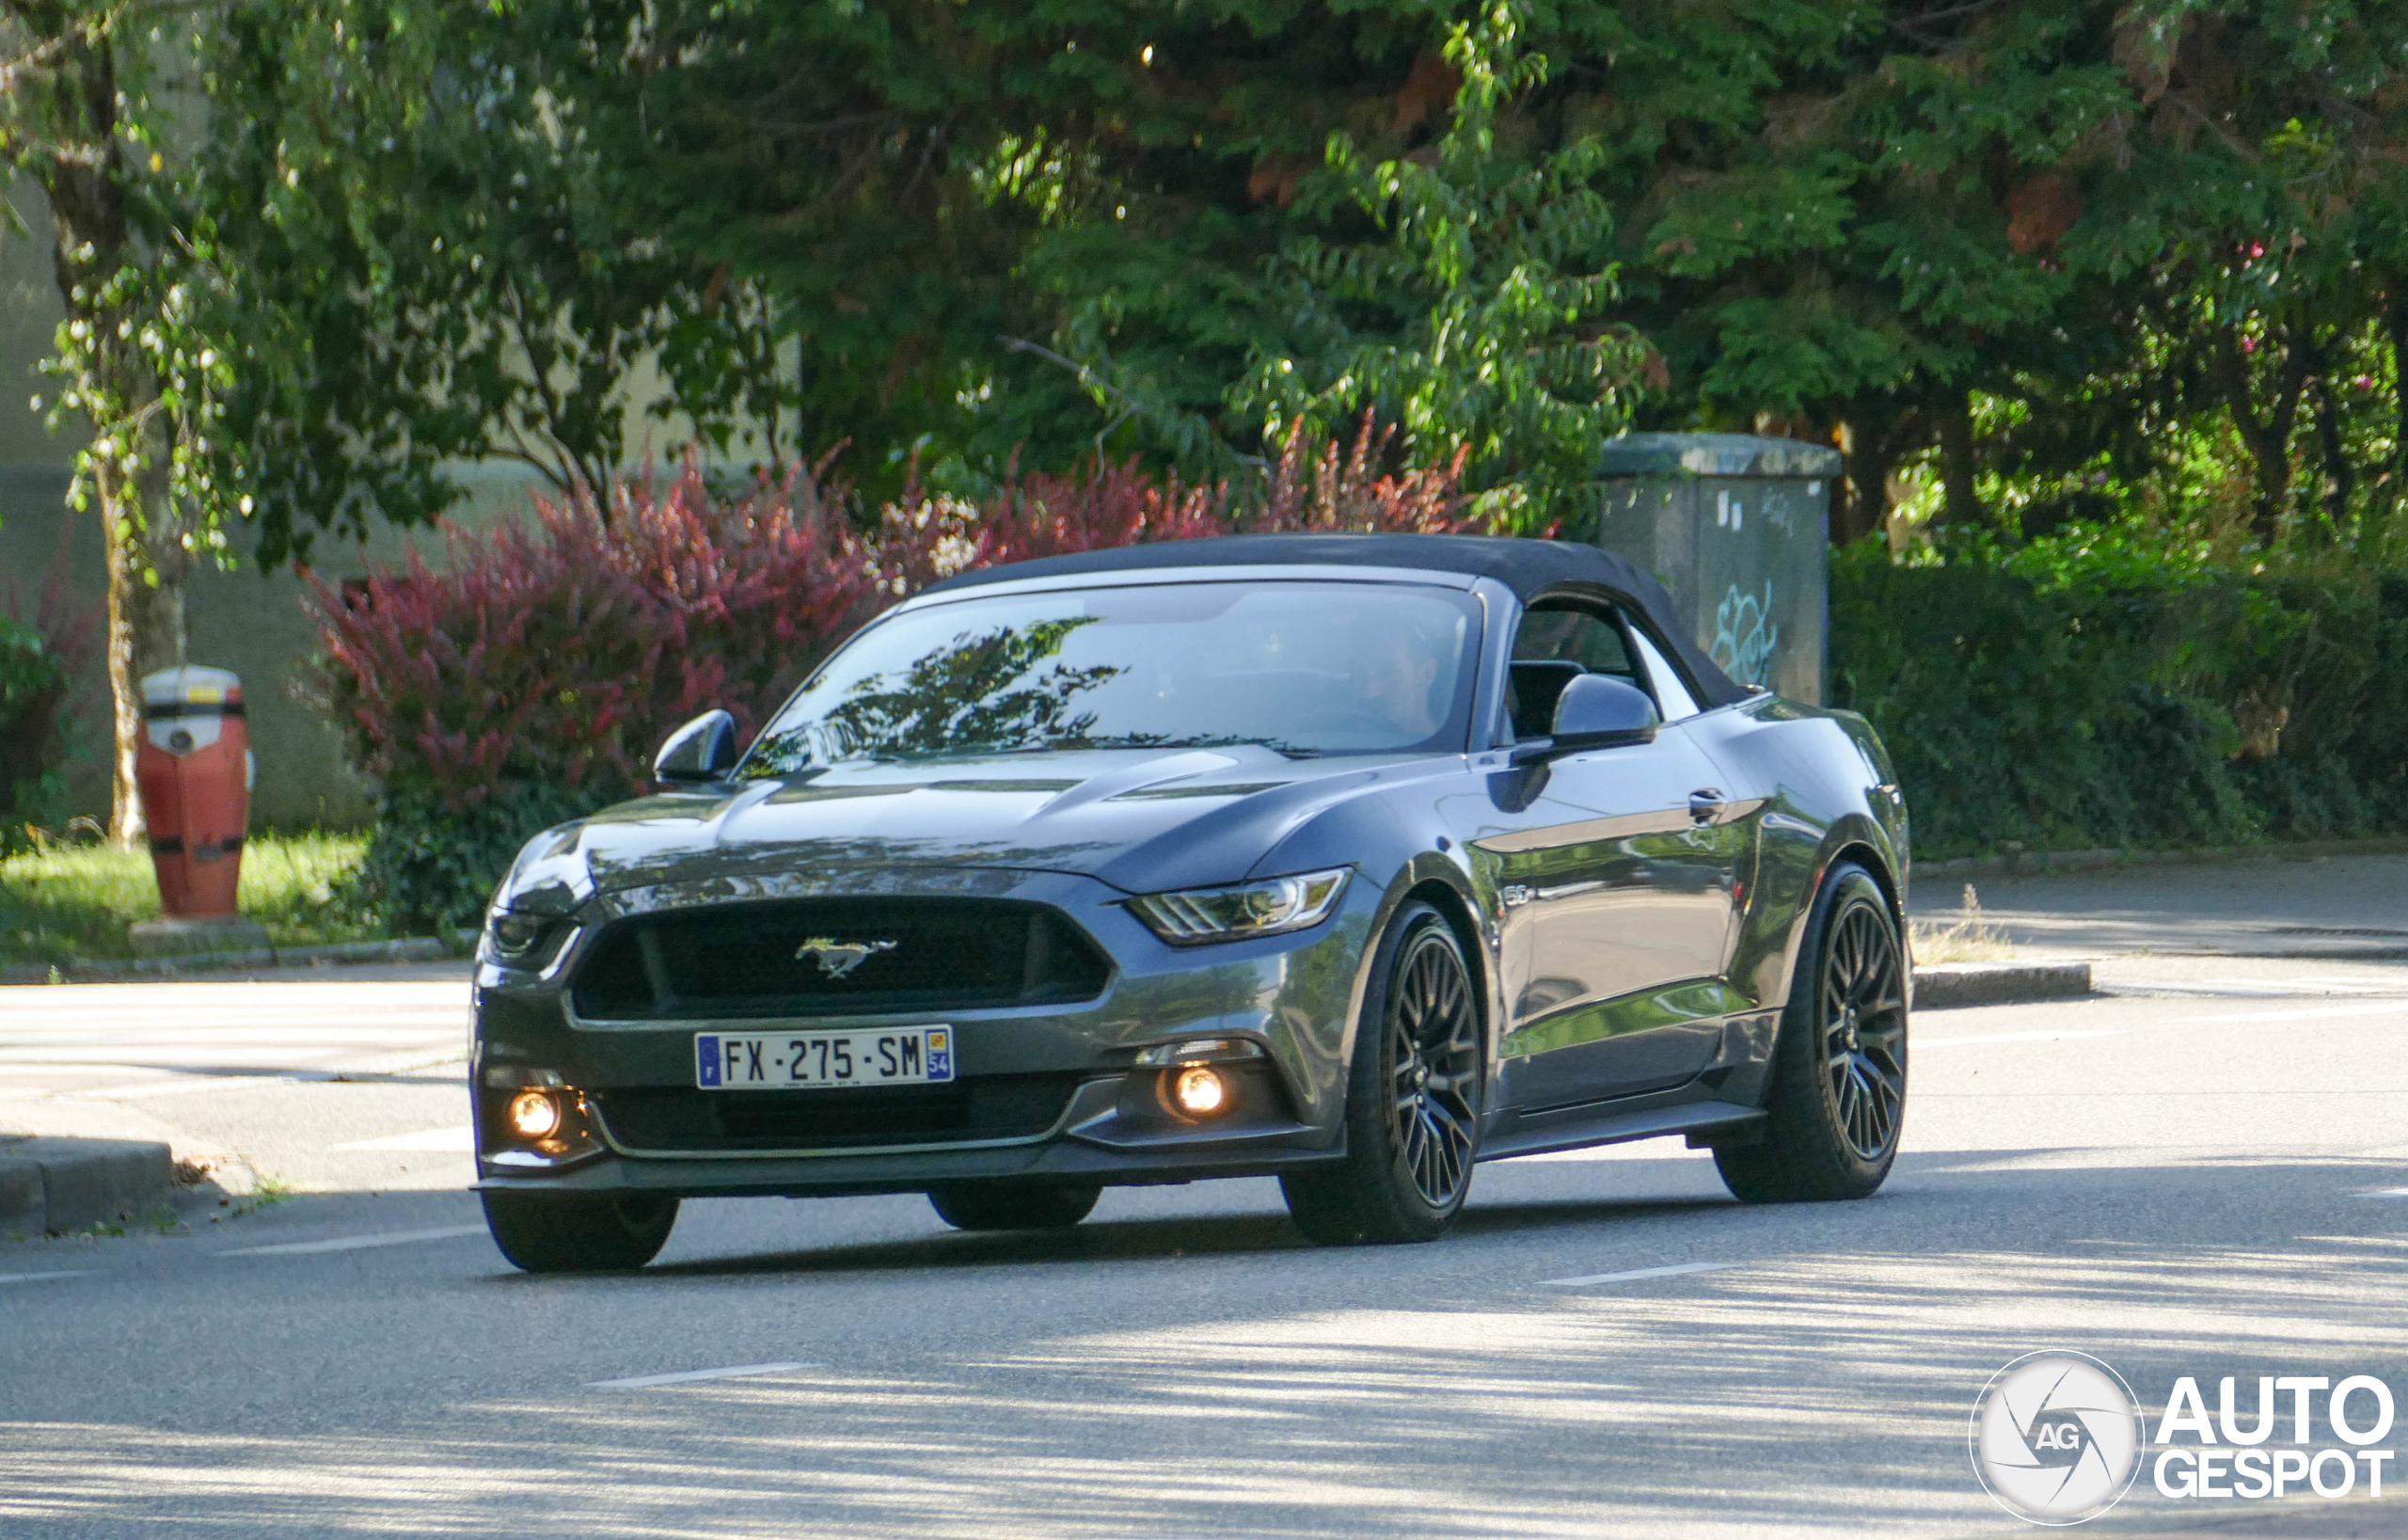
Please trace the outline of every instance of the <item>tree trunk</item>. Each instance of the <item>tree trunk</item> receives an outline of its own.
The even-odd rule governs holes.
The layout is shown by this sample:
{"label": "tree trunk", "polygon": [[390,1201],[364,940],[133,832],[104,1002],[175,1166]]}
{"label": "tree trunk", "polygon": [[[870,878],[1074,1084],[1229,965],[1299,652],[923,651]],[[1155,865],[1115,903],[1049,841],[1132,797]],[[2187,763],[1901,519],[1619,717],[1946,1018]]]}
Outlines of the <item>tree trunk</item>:
{"label": "tree trunk", "polygon": [[1970,394],[1952,397],[1941,413],[1938,425],[1941,448],[1944,505],[1936,523],[1954,527],[1972,527],[1984,522],[1974,485],[1975,466]]}
{"label": "tree trunk", "polygon": [[2217,329],[2211,353],[2218,388],[2225,396],[2233,421],[2253,459],[2258,485],[2255,531],[2262,547],[2272,548],[2279,534],[2281,518],[2289,500],[2291,474],[2289,445],[2296,412],[2308,374],[2309,356],[2305,346],[2288,347],[2270,411],[2262,420],[2257,408],[2248,363],[2236,330],[2228,325]]}
{"label": "tree trunk", "polygon": [[145,731],[140,681],[150,674],[184,665],[188,636],[184,593],[188,556],[182,547],[182,529],[168,498],[167,449],[154,410],[150,430],[141,434],[143,465],[130,475],[115,465],[94,473],[95,499],[107,537],[108,622],[105,655],[113,705],[114,728],[111,835],[130,848],[141,842],[147,826],[135,778],[135,757]]}
{"label": "tree trunk", "polygon": [[2342,427],[2343,398],[2327,370],[2320,366],[2317,381],[2317,423],[2322,468],[2326,481],[2325,497],[2326,512],[2334,539],[2349,537],[2350,508],[2354,495],[2354,469],[2349,463]]}
{"label": "tree trunk", "polygon": [[55,157],[42,167],[56,237],[55,274],[71,322],[87,327],[85,365],[73,382],[96,428],[88,475],[106,539],[108,587],[107,669],[115,710],[111,836],[129,847],[140,841],[146,825],[133,771],[143,730],[140,680],[148,673],[182,665],[186,648],[184,526],[169,494],[171,445],[156,377],[135,341],[119,334],[132,318],[127,305],[103,303],[107,284],[133,255],[126,214],[122,150],[117,116],[117,81],[110,40],[78,38],[63,51]]}
{"label": "tree trunk", "polygon": [[1915,428],[1915,414],[1908,410],[1877,429],[1853,419],[1839,423],[1839,445],[1843,457],[1843,498],[1834,498],[1831,517],[1831,542],[1840,546],[1886,529],[1889,478]]}
{"label": "tree trunk", "polygon": [[1830,539],[1834,547],[1849,545],[1879,527],[1885,508],[1878,480],[1874,481],[1869,500],[1865,484],[1860,479],[1864,464],[1860,448],[1867,436],[1854,423],[1846,421],[1839,424],[1838,438],[1843,459],[1842,474],[1833,489],[1830,518]]}

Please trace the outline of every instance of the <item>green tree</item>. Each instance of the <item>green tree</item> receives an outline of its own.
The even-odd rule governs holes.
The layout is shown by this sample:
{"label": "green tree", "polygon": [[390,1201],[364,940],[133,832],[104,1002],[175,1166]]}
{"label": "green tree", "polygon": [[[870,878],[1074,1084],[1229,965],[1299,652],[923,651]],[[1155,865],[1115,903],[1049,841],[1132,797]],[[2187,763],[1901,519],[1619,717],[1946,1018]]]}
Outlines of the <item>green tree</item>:
{"label": "green tree", "polygon": [[[132,841],[143,827],[131,770],[141,730],[138,679],[184,659],[184,581],[196,561],[230,564],[242,525],[262,567],[307,553],[313,532],[428,519],[460,496],[444,462],[501,456],[526,462],[561,489],[605,483],[626,463],[629,419],[681,417],[722,447],[749,421],[765,425],[773,460],[782,385],[766,345],[758,287],[662,246],[626,220],[633,200],[566,100],[547,90],[517,16],[503,9],[326,0],[4,0],[0,18],[0,162],[47,195],[66,315],[45,368],[59,384],[36,408],[86,431],[71,498],[103,521],[109,570],[108,670],[115,706],[113,833]],[[672,387],[662,400],[630,402],[629,376],[657,360]]]}
{"label": "green tree", "polygon": [[107,549],[108,611],[105,659],[115,702],[113,831],[123,841],[139,837],[142,826],[132,765],[141,728],[138,678],[183,660],[183,578],[198,550],[222,535],[218,526],[232,508],[205,483],[206,432],[228,361],[197,341],[193,321],[200,304],[173,217],[179,172],[167,168],[160,134],[173,114],[161,85],[175,8],[87,0],[8,0],[0,8],[0,167],[28,178],[44,192],[52,218],[57,285],[66,307],[48,370],[59,380],[51,421],[75,420],[90,436],[77,456],[73,498],[79,509],[97,503]]}

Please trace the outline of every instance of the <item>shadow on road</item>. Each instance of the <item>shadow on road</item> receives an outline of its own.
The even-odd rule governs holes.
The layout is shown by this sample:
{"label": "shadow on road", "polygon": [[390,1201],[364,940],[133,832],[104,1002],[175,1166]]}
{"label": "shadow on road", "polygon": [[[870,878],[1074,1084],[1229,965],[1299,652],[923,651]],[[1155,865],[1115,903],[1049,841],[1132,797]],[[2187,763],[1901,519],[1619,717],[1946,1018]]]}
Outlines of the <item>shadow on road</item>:
{"label": "shadow on road", "polygon": [[[2339,1371],[2408,1380],[2408,1204],[2357,1196],[2408,1182],[2400,1160],[2307,1158],[2243,1166],[2104,1165],[2054,1172],[1920,1169],[1871,1202],[1746,1208],[1688,1193],[1650,1199],[1597,1191],[1661,1181],[1601,1166],[1538,1177],[1563,1196],[1482,1202],[1453,1240],[1434,1246],[1309,1251],[1277,1213],[1108,1221],[1064,1233],[929,1236],[672,1264],[621,1278],[523,1280],[531,1289],[481,1289],[436,1331],[420,1308],[461,1281],[454,1273],[379,1294],[431,1396],[411,1409],[190,1422],[0,1421],[0,1529],[30,1534],[165,1532],[648,1534],[714,1540],[834,1532],[938,1540],[1229,1532],[1283,1540],[1347,1534],[1413,1537],[1814,1534],[1919,1537],[2010,1532],[1966,1467],[1965,1420],[1986,1378],[2013,1357],[2046,1346],[2097,1353],[2159,1405],[2174,1377]],[[607,1374],[745,1361],[824,1360],[825,1368],[627,1392],[580,1388]],[[1729,1270],[1580,1291],[1545,1288],[1547,1278],[1687,1259],[1743,1263]],[[863,1287],[691,1293],[727,1278],[835,1279]],[[2097,1529],[2118,1532],[2176,1517],[2146,1492]],[[567,1356],[512,1352],[565,1333],[581,1344]],[[1140,1272],[1077,1262],[1179,1258]]]}

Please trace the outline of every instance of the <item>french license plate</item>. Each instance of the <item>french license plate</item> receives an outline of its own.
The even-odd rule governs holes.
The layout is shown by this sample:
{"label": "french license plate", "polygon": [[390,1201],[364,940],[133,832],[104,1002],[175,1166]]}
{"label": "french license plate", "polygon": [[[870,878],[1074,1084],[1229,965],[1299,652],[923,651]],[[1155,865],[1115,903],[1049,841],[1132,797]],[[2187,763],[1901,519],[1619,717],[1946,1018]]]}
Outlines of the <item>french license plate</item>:
{"label": "french license plate", "polygon": [[848,1033],[698,1034],[695,1039],[696,1085],[701,1088],[725,1090],[810,1089],[951,1082],[955,1077],[950,1027],[939,1025]]}

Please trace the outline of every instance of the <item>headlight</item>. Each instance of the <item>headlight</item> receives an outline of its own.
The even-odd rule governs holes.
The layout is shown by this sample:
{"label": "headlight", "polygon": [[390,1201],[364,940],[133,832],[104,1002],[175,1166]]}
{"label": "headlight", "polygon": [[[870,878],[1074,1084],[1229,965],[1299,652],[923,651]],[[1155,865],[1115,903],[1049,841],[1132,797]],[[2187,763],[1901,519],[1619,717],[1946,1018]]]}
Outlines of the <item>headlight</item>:
{"label": "headlight", "polygon": [[1237,885],[1140,897],[1128,901],[1128,905],[1163,941],[1180,945],[1238,940],[1306,929],[1321,923],[1333,911],[1351,873],[1346,867]]}
{"label": "headlight", "polygon": [[544,961],[566,928],[566,922],[555,916],[520,913],[508,911],[495,911],[487,917],[487,939],[493,959],[516,967],[536,967]]}

